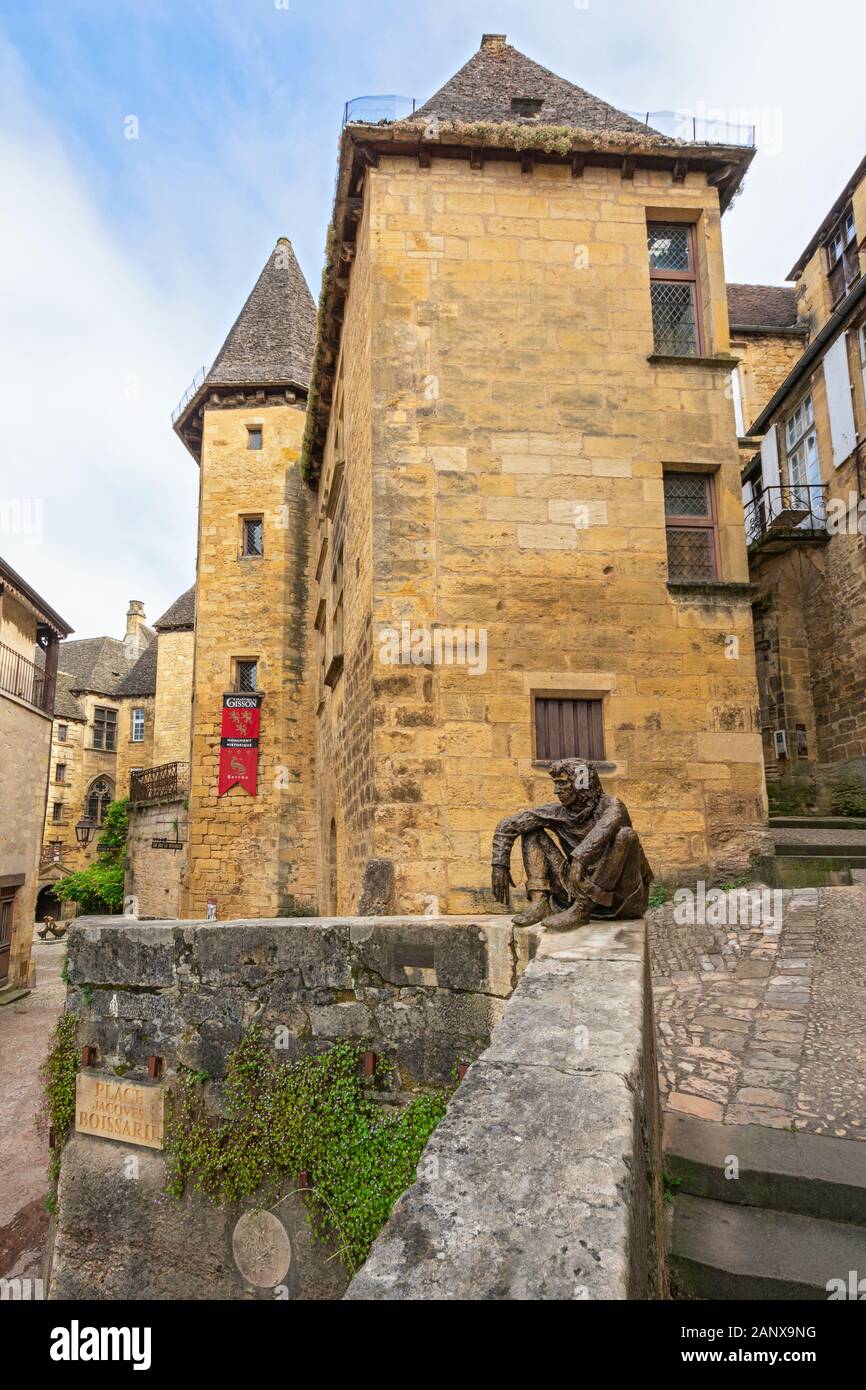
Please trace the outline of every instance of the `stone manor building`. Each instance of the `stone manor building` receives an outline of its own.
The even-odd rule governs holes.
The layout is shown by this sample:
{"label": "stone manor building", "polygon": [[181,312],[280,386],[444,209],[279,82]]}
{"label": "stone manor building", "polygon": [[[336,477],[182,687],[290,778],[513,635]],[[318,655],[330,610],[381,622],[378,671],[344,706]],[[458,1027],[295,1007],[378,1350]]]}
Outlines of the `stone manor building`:
{"label": "stone manor building", "polygon": [[184,915],[264,916],[314,908],[323,913],[491,910],[489,863],[492,828],[507,811],[551,797],[548,762],[567,753],[593,758],[606,786],[626,800],[655,870],[743,869],[763,836],[766,800],[732,371],[734,367],[720,224],[754,153],[742,140],[668,137],[537,65],[496,35],[485,35],[478,53],[408,118],[344,123],[318,316],[288,240],[279,240],[210,371],[183,399],[174,427],[201,469],[188,855],[182,898]]}

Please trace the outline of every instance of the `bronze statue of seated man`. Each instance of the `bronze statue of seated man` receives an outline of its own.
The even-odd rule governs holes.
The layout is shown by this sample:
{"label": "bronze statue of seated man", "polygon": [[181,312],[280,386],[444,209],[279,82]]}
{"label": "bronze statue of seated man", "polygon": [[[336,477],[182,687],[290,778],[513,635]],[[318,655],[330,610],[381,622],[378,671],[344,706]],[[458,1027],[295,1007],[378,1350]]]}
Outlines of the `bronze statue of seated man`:
{"label": "bronze statue of seated man", "polygon": [[595,766],[575,757],[554,761],[549,768],[558,800],[501,819],[493,835],[492,888],[497,901],[510,905],[510,860],[513,843],[521,838],[529,908],[512,919],[518,928],[542,923],[545,929],[567,931],[587,924],[592,916],[606,919],[640,917],[645,911],[653,875],[624,803],[603,791]]}

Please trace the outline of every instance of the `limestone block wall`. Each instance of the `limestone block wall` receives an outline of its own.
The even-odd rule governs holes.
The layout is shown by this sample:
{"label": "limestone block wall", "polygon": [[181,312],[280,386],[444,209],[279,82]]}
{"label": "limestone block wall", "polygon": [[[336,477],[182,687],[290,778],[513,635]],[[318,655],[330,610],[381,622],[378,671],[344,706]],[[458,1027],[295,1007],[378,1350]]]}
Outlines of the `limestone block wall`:
{"label": "limestone block wall", "polygon": [[593,927],[592,932],[541,938],[538,954],[526,969],[488,1049],[469,1070],[422,1155],[416,1183],[402,1196],[345,1296],[352,1300],[579,1300],[664,1298],[667,1293],[661,1191],[661,1148],[651,1000],[643,923]]}
{"label": "limestone block wall", "polygon": [[[207,409],[202,449],[194,672],[194,703],[190,796],[190,871],[183,915],[205,917],[209,898],[217,899],[220,919],[241,915],[273,916],[292,899],[315,906],[317,840],[312,778],[314,699],[308,676],[308,633],[313,631],[307,570],[311,525],[311,498],[298,473],[299,448],[304,424],[303,404],[257,408]],[[257,796],[251,797],[240,784],[217,797],[222,695],[232,689],[236,659],[257,660],[259,689],[265,693],[261,713]],[[264,556],[241,554],[241,520],[250,514],[264,517]],[[262,450],[248,449],[248,425],[262,427]]]}
{"label": "limestone block wall", "polygon": [[[189,844],[189,814],[182,798],[129,805],[128,830],[124,895],[127,912],[142,918],[176,918],[180,915],[182,887],[188,870]],[[176,850],[153,846],[154,839],[182,842],[182,849]]]}
{"label": "limestone block wall", "polygon": [[154,734],[151,765],[156,766],[172,762],[189,760],[191,732],[194,635],[193,630],[168,630],[158,634],[158,653],[156,691],[154,707]]}
{"label": "limestone block wall", "polygon": [[0,692],[0,879],[0,886],[17,886],[14,901],[11,947],[9,955],[8,984],[25,985],[32,983],[31,947],[44,814],[51,727],[50,717],[15,697]]}
{"label": "limestone block wall", "polygon": [[[374,855],[375,828],[380,811],[376,804],[373,747],[374,720],[379,717],[372,627],[374,552],[387,544],[387,533],[374,532],[374,504],[372,415],[388,408],[387,401],[372,396],[370,218],[368,205],[359,227],[346,310],[338,375],[344,426],[342,499],[336,515],[329,515],[336,475],[336,414],[331,418],[318,494],[312,585],[317,605],[322,604],[320,627],[312,636],[317,676],[316,727],[316,779],[319,831],[319,905],[322,912],[352,912],[358,909],[365,865]],[[340,505],[344,513],[344,669],[331,688],[322,682],[330,655],[334,620],[331,578]]]}
{"label": "limestone block wall", "polygon": [[[53,842],[61,843],[64,863],[78,868],[78,859],[84,866],[84,858],[75,835],[75,824],[83,813],[85,774],[85,739],[87,730],[84,720],[54,719],[52,726],[47,798],[43,836],[43,843],[46,848]],[[53,821],[53,806],[56,801],[62,806],[62,819],[59,824]],[[66,767],[62,784],[56,780],[56,770],[58,763]],[[65,726],[66,736],[61,740],[58,733],[60,724]]]}
{"label": "limestone block wall", "polygon": [[[118,799],[128,798],[130,791],[130,780],[132,769],[147,769],[155,764],[154,750],[155,728],[155,700],[153,696],[139,696],[123,697],[118,716],[118,727],[116,773],[116,794]],[[134,709],[143,709],[145,718],[143,739],[136,742],[132,741],[133,713]]]}
{"label": "limestone block wall", "polygon": [[731,350],[740,359],[739,368],[744,426],[747,434],[751,425],[787,377],[804,350],[805,342],[803,335],[751,334],[731,337]]}
{"label": "limestone block wall", "polygon": [[[497,820],[511,808],[550,798],[550,783],[533,745],[533,697],[551,695],[601,699],[605,734],[604,785],[625,799],[658,873],[707,863],[745,867],[766,811],[738,459],[729,392],[730,358],[709,362],[651,361],[653,347],[646,230],[648,218],[696,218],[708,354],[727,354],[729,346],[717,194],[698,173],[675,185],[667,175],[590,168],[577,180],[565,166],[539,165],[529,179],[516,163],[436,160],[423,171],[414,159],[387,157],[367,173],[365,199],[369,246],[351,272],[350,305],[363,294],[369,305],[372,501],[372,842],[363,851],[396,863],[398,910],[419,911],[433,893],[443,911],[466,912],[489,906],[489,840]],[[712,471],[718,508],[722,588],[691,591],[668,587],[663,481],[664,468]],[[485,665],[383,662],[382,636],[405,623],[424,629],[485,630]],[[321,755],[336,787],[338,836],[346,797],[330,767],[342,754],[326,747]],[[357,888],[357,864],[340,902]]]}

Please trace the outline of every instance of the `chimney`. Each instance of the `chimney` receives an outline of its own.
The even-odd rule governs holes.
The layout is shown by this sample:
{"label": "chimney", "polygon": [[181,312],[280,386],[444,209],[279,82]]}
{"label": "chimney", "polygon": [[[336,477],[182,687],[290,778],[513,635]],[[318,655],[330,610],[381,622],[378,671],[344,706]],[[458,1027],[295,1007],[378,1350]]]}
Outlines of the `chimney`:
{"label": "chimney", "polygon": [[482,35],[481,48],[488,47],[498,47],[505,46],[507,38],[506,34],[498,34],[486,33]]}
{"label": "chimney", "polygon": [[145,618],[144,605],[142,601],[130,599],[126,619],[126,634],[124,640],[124,649],[128,656],[137,659],[142,653],[144,645],[142,638],[142,630],[145,625]]}

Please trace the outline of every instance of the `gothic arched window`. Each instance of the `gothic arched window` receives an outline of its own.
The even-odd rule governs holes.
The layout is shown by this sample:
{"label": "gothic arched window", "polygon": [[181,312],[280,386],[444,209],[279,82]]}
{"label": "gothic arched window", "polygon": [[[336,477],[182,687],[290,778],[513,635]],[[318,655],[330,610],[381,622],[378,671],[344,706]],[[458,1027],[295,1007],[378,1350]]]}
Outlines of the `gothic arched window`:
{"label": "gothic arched window", "polygon": [[108,778],[99,778],[92,784],[88,793],[86,807],[87,816],[98,825],[102,825],[108,808],[113,798],[113,788]]}

